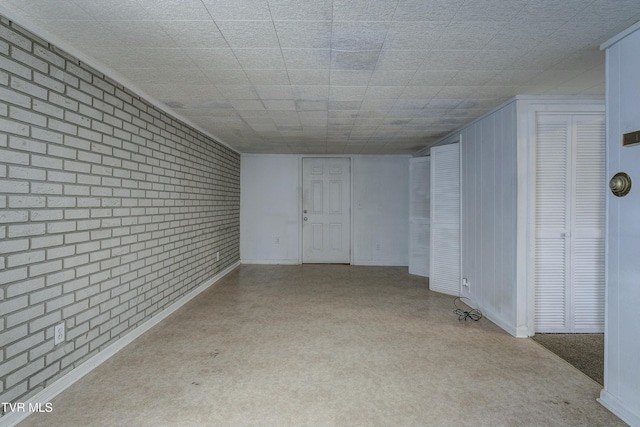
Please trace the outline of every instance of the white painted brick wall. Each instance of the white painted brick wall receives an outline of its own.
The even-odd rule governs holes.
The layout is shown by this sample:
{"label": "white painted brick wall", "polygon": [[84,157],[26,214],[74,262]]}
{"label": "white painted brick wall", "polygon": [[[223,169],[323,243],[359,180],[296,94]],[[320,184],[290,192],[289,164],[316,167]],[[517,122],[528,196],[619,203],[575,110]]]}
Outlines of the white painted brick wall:
{"label": "white painted brick wall", "polygon": [[[0,261],[0,402],[24,400],[90,357],[220,271],[239,260],[239,155],[164,113],[121,85],[1,18],[0,27]],[[53,346],[53,326],[63,320],[67,326],[67,342]],[[215,262],[215,252],[220,251],[220,262]]]}

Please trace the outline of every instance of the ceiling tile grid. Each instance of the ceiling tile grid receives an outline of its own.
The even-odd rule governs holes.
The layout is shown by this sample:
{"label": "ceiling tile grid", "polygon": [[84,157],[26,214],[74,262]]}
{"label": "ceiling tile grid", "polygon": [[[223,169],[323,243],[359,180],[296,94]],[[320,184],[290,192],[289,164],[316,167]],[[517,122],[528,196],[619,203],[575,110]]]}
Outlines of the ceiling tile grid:
{"label": "ceiling tile grid", "polygon": [[330,153],[375,154],[413,153],[491,110],[514,95],[604,95],[604,55],[599,49],[600,44],[640,19],[640,0],[311,0],[2,0],[0,10],[20,18],[28,28],[38,29],[100,65],[165,105],[166,109],[182,116],[240,152],[325,154]]}

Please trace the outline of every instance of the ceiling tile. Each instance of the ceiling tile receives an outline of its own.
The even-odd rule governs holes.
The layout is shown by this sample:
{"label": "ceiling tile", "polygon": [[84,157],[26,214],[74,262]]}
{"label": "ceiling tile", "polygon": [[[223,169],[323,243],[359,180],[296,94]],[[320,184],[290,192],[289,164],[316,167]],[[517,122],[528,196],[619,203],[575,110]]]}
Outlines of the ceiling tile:
{"label": "ceiling tile", "polygon": [[328,49],[282,49],[281,53],[282,53],[287,70],[296,69],[303,69],[307,70],[314,69],[329,69],[331,62],[331,51]]}
{"label": "ceiling tile", "polygon": [[367,89],[365,99],[395,99],[399,97],[403,93],[405,86],[374,86],[370,85]]}
{"label": "ceiling tile", "polygon": [[248,69],[244,71],[252,84],[257,85],[286,85],[290,84],[288,75],[286,70],[269,70]]}
{"label": "ceiling tile", "polygon": [[334,21],[390,21],[393,17],[397,4],[397,0],[333,0],[333,17]]}
{"label": "ceiling tile", "polygon": [[381,51],[376,67],[376,69],[381,70],[387,69],[392,70],[417,70],[428,56],[428,50],[418,50],[414,49],[408,50],[390,50],[386,49]]}
{"label": "ceiling tile", "polygon": [[236,85],[216,85],[217,88],[222,95],[227,99],[250,99],[257,100],[258,96],[253,87],[254,86]]}
{"label": "ceiling tile", "polygon": [[267,0],[202,0],[202,2],[209,12],[212,18],[217,21],[238,20],[270,20],[271,18]]}
{"label": "ceiling tile", "polygon": [[288,21],[331,21],[333,4],[332,0],[297,1],[285,0],[269,0],[270,11],[272,16],[275,21],[287,20]]}
{"label": "ceiling tile", "polygon": [[464,2],[464,0],[449,0],[445,1],[439,0],[400,0],[396,9],[394,16],[394,21],[436,21],[449,22],[455,15]]}
{"label": "ceiling tile", "polygon": [[335,86],[331,85],[329,92],[329,101],[361,101],[364,97],[367,87],[365,86]]}
{"label": "ceiling tile", "polygon": [[249,100],[241,99],[237,100],[233,99],[228,100],[235,110],[262,110],[266,108],[261,101],[255,100]]}
{"label": "ceiling tile", "polygon": [[393,22],[389,28],[387,36],[384,45],[384,49],[399,49],[422,50],[433,48],[434,43],[440,38],[447,27],[447,22],[424,21],[418,22]]}
{"label": "ceiling tile", "polygon": [[393,86],[395,85],[404,86],[408,84],[415,74],[415,71],[411,70],[388,70],[383,69],[379,70],[375,70],[372,75],[370,82],[370,85],[385,86]]}
{"label": "ceiling tile", "polygon": [[275,69],[284,70],[286,67],[280,49],[234,49],[234,52],[239,62],[244,69]]}
{"label": "ceiling tile", "polygon": [[[433,71],[429,70],[420,70],[415,73],[408,85],[411,86],[442,86],[448,83],[458,72],[454,70],[437,70]],[[410,87],[408,90],[412,90]]]}
{"label": "ceiling tile", "polygon": [[240,62],[239,64],[234,53],[229,47],[224,48],[183,48],[182,50],[191,58],[192,62],[199,66],[205,70],[223,69],[234,70],[241,70]]}
{"label": "ceiling tile", "polygon": [[[107,17],[111,20],[151,20],[152,18],[148,12],[141,4],[136,1],[106,0],[84,0],[75,8],[86,12],[91,15],[94,19],[103,20]],[[72,14],[68,14],[66,19],[71,19]],[[30,5],[35,2],[28,1]],[[60,3],[57,5],[64,7]],[[51,17],[46,18],[51,19]]]}
{"label": "ceiling tile", "polygon": [[333,86],[366,86],[369,82],[372,75],[373,71],[369,70],[331,70],[330,77],[330,84]]}
{"label": "ceiling tile", "polygon": [[291,111],[295,111],[296,109],[295,103],[291,100],[263,100],[263,103],[268,110],[276,110]]}
{"label": "ceiling tile", "polygon": [[451,21],[462,21],[466,22],[471,21],[508,21],[520,12],[528,0],[511,0],[507,1],[501,0],[488,0],[481,2],[465,2],[458,10]]}
{"label": "ceiling tile", "polygon": [[307,111],[322,111],[326,112],[328,109],[328,101],[315,101],[295,100],[296,110],[300,112]]}
{"label": "ceiling tile", "polygon": [[179,16],[181,20],[195,20],[202,19],[209,20],[211,19],[206,8],[200,0],[181,0],[179,3],[172,0],[136,0],[147,12],[153,20],[172,20]]}
{"label": "ceiling tile", "polygon": [[277,34],[280,44],[284,48],[316,48],[329,49],[331,46],[331,30],[332,26],[330,21],[311,22],[303,21],[274,21]]}
{"label": "ceiling tile", "polygon": [[379,56],[379,51],[332,51],[331,60],[331,68],[334,70],[374,70]]}
{"label": "ceiling tile", "polygon": [[179,47],[177,43],[171,38],[157,22],[153,21],[101,21],[101,24],[109,30],[117,39],[122,45],[128,48],[145,47]]}
{"label": "ceiling tile", "polygon": [[227,42],[220,32],[215,24],[211,21],[159,21],[158,23],[167,34],[170,37],[175,41],[178,46],[185,48],[224,48],[228,46]]}
{"label": "ceiling tile", "polygon": [[292,86],[294,99],[300,100],[315,101],[327,101],[329,98],[329,84],[325,85],[298,85]]}
{"label": "ceiling tile", "polygon": [[268,49],[279,48],[279,45],[273,22],[269,21],[216,21],[217,25],[228,44],[233,48],[263,48]]}
{"label": "ceiling tile", "polygon": [[261,99],[266,100],[293,100],[293,92],[290,85],[268,85],[264,86],[260,85],[255,85],[255,89]]}
{"label": "ceiling tile", "polygon": [[486,45],[501,29],[503,23],[495,22],[488,22],[451,22],[442,32],[440,38],[432,45],[434,49],[479,49]]}
{"label": "ceiling tile", "polygon": [[331,31],[331,48],[336,50],[363,51],[380,50],[384,44],[389,24],[388,22],[334,22]]}
{"label": "ceiling tile", "polygon": [[288,69],[287,72],[289,76],[290,83],[293,85],[328,85],[329,83],[330,70],[328,69]]}

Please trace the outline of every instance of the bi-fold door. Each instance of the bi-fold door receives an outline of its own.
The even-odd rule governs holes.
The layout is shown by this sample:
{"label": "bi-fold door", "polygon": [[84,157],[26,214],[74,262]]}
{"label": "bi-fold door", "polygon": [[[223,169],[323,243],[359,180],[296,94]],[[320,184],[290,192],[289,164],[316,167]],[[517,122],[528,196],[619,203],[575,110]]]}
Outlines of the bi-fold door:
{"label": "bi-fold door", "polygon": [[605,123],[603,114],[549,114],[539,113],[536,118],[535,203],[535,332],[602,332],[604,328],[604,240],[606,180],[605,171]]}

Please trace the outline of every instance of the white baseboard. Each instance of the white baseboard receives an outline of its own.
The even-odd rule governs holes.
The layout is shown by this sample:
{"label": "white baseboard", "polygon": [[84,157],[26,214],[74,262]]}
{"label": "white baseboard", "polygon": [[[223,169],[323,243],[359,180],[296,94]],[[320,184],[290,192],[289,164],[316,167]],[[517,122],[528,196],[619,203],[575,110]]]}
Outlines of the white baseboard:
{"label": "white baseboard", "polygon": [[[597,399],[597,401],[631,427],[640,427],[640,413],[638,408],[630,408],[614,396],[603,389],[600,394],[600,398]],[[635,409],[635,412],[632,410]]]}
{"label": "white baseboard", "polygon": [[[44,389],[24,402],[27,408],[30,404],[34,405],[46,403],[121,350],[129,344],[173,313],[206,289],[210,287],[240,265],[240,262],[236,262],[202,284],[132,331],[122,337]],[[0,419],[0,427],[13,427],[30,415],[30,412],[9,412]]]}
{"label": "white baseboard", "polygon": [[520,338],[527,337],[528,335],[522,331],[520,331],[515,327],[508,322],[504,320],[501,316],[496,315],[493,311],[486,311],[482,308],[480,308],[481,311],[486,318],[495,324],[506,332],[515,337]]}
{"label": "white baseboard", "polygon": [[247,264],[270,265],[300,265],[300,261],[298,259],[292,260],[294,259],[272,259],[262,260],[252,259],[246,260],[248,259],[243,259],[239,262],[242,264]]}

